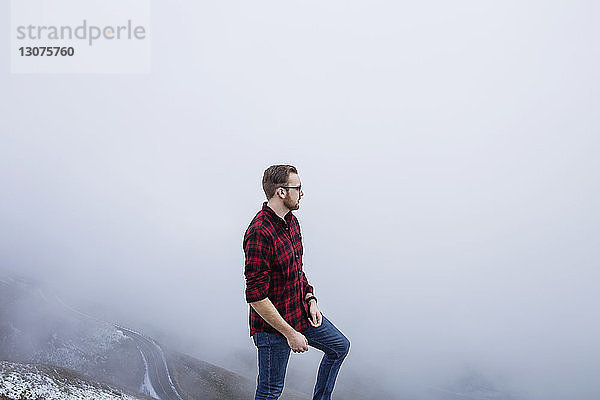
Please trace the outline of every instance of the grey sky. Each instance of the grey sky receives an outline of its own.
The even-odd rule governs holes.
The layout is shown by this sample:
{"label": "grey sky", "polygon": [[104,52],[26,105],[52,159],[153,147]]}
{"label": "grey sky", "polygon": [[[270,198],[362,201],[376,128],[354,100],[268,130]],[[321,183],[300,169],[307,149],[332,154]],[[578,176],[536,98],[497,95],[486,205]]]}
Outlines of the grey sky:
{"label": "grey sky", "polygon": [[[190,354],[242,372],[245,367],[238,354],[255,355],[247,333],[247,307],[243,300],[242,233],[264,199],[259,183],[263,169],[276,162],[294,163],[299,169],[305,195],[298,214],[303,230],[306,272],[324,311],[352,340],[352,350],[340,378],[361,375],[399,389],[413,385],[444,385],[474,367],[532,399],[593,399],[600,395],[600,322],[598,283],[600,177],[598,3],[581,1],[430,2],[191,2],[152,2],[152,75],[10,75],[7,51],[1,57],[0,94],[0,265],[33,275],[75,298],[106,304],[153,327]],[[293,358],[296,368],[316,368],[317,351]],[[2,25],[8,24],[8,4],[2,3]],[[1,36],[0,45],[8,49],[9,36]]]}

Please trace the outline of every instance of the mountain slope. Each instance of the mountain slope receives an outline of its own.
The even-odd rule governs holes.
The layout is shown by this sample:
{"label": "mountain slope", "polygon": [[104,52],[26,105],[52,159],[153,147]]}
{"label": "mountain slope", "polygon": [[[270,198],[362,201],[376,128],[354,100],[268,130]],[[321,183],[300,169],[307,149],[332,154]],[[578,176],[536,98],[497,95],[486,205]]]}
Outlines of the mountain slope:
{"label": "mountain slope", "polygon": [[67,310],[51,296],[43,293],[39,287],[28,282],[4,278],[0,283],[0,359],[27,364],[49,364],[77,371],[92,379],[122,386],[138,392],[143,385],[144,375],[144,364],[139,351],[134,342],[111,324],[106,322],[84,318],[71,311]]}
{"label": "mountain slope", "polygon": [[0,400],[39,400],[43,399],[62,400],[86,400],[90,399],[99,400],[146,400],[153,399],[152,397],[136,394],[114,385],[98,382],[69,369],[43,364],[26,364],[0,361]]}
{"label": "mountain slope", "polygon": [[[254,398],[256,382],[230,371],[181,353],[166,351],[167,358],[174,381],[185,400],[237,400]],[[311,397],[285,388],[280,400],[309,400]]]}
{"label": "mountain slope", "polygon": [[[8,360],[25,365],[45,365],[58,370],[62,367],[83,374],[87,379],[121,386],[140,395],[150,395],[161,399],[206,400],[232,400],[254,398],[255,381],[217,366],[171,350],[162,350],[163,346],[148,336],[112,323],[95,318],[71,307],[48,291],[44,291],[34,283],[23,279],[3,278],[0,283],[0,360]],[[281,400],[304,400],[310,397],[286,389]],[[171,378],[179,393],[166,393],[163,389],[169,389]],[[0,375],[0,386],[4,386],[6,377]]]}

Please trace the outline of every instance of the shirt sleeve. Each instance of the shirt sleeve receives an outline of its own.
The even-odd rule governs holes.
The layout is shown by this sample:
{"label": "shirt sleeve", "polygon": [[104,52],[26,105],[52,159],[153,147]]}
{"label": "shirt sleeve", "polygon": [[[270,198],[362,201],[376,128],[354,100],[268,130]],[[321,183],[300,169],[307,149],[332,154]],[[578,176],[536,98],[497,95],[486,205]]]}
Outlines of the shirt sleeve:
{"label": "shirt sleeve", "polygon": [[245,299],[249,303],[261,300],[267,297],[269,292],[270,274],[270,262],[273,250],[271,238],[259,229],[255,228],[247,232],[244,239],[245,265],[244,273],[246,282]]}
{"label": "shirt sleeve", "polygon": [[[307,293],[313,293],[314,295],[314,287],[309,284],[305,274],[303,270],[301,276],[301,281],[303,289],[303,293],[305,297]],[[303,299],[302,299],[303,301],[305,300]]]}

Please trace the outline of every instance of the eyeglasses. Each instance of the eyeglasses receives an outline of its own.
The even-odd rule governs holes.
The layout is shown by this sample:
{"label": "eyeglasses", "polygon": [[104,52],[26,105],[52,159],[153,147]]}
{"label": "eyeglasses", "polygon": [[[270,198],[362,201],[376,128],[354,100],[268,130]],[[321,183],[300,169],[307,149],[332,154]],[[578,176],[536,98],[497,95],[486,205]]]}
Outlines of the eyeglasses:
{"label": "eyeglasses", "polygon": [[297,189],[300,193],[301,189],[301,185],[297,186],[281,186],[281,188],[288,189]]}

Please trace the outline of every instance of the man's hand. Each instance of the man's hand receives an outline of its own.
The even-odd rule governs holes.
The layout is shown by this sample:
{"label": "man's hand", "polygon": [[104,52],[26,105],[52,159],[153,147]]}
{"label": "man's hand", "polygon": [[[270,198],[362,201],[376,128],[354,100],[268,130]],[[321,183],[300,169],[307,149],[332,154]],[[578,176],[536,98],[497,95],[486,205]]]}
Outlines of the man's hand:
{"label": "man's hand", "polygon": [[322,315],[315,300],[311,300],[309,304],[309,313],[310,311],[309,323],[314,327],[318,327],[321,325],[322,321]]}
{"label": "man's hand", "polygon": [[291,348],[293,352],[298,353],[308,351],[308,341],[304,335],[299,332],[294,330],[290,335],[286,336],[289,347]]}

